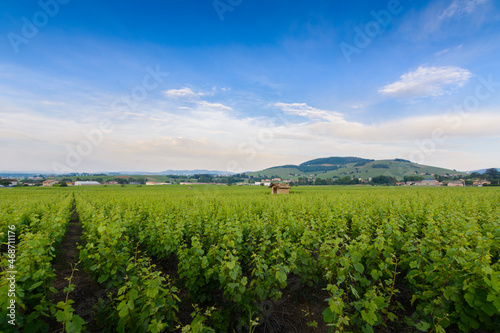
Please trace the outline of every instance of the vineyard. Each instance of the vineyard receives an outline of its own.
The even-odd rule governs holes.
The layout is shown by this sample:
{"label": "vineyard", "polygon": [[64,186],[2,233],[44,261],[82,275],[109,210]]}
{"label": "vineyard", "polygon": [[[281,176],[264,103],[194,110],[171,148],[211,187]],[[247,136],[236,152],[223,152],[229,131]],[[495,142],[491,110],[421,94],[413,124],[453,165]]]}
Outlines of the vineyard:
{"label": "vineyard", "polygon": [[[0,236],[2,240],[2,269],[0,277],[0,331],[61,332],[383,332],[496,332],[500,326],[500,190],[493,188],[295,187],[286,195],[270,195],[268,189],[260,187],[211,186],[189,187],[173,186],[149,186],[11,189],[0,191]],[[87,275],[102,291],[88,309],[92,316],[82,314],[73,290],[79,286],[69,278],[59,302],[54,301],[56,273],[52,262],[60,255],[60,247],[73,214],[82,230],[72,268]],[[11,284],[9,266],[15,266],[15,326],[8,322]],[[15,243],[15,255],[8,245]],[[15,240],[11,238],[9,230],[15,231]]]}

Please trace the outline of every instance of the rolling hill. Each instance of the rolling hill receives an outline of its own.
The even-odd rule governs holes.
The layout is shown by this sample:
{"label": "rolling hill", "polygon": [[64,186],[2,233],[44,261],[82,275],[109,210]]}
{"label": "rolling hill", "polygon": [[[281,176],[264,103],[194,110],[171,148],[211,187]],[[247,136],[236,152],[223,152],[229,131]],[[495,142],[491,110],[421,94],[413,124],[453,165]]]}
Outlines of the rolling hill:
{"label": "rolling hill", "polygon": [[454,170],[414,163],[410,161],[402,159],[375,160],[356,157],[328,157],[311,160],[297,165],[288,165],[272,167],[259,171],[246,173],[251,176],[268,178],[273,176],[277,176],[283,179],[296,179],[299,177],[339,178],[347,176],[351,176],[357,178],[367,179],[371,177],[382,175],[386,175],[395,177],[399,180],[403,179],[405,175],[413,175],[417,174],[426,177],[433,177],[432,174],[443,175],[460,175],[465,173]]}

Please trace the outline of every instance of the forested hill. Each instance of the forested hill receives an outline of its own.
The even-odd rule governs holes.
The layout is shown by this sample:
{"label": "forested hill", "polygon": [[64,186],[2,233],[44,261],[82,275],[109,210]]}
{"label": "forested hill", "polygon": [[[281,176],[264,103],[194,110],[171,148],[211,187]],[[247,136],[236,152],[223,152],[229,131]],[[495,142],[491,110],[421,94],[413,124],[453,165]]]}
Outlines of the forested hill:
{"label": "forested hill", "polygon": [[433,178],[433,175],[459,175],[464,173],[458,171],[432,166],[418,164],[404,159],[375,160],[356,157],[325,157],[304,162],[298,165],[286,165],[273,167],[254,172],[249,172],[248,175],[254,176],[269,177],[276,176],[285,179],[290,179],[295,177],[308,176],[326,178],[350,176],[366,179],[370,177],[381,175],[389,175],[401,179],[406,175],[416,174],[426,176]]}

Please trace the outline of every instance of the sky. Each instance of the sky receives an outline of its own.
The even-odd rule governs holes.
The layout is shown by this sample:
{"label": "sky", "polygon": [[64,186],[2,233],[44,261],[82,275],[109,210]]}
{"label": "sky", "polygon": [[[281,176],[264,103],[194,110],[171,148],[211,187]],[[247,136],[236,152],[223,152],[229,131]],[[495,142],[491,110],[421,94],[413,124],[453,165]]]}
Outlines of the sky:
{"label": "sky", "polygon": [[355,156],[374,159],[404,158],[417,163],[465,171],[500,166],[500,0],[377,1],[203,0],[119,1],[40,0],[36,1],[4,1],[0,7],[0,171],[89,172],[116,171],[141,171],[158,172],[170,169],[204,169],[237,172],[258,170],[277,165],[298,164],[311,159],[330,156]]}

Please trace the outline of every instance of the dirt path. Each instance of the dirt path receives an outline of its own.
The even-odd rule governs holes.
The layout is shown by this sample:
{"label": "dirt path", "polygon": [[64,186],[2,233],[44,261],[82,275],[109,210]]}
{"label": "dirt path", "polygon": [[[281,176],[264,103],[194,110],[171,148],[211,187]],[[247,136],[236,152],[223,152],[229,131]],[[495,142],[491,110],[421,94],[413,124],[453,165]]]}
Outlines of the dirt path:
{"label": "dirt path", "polygon": [[[79,251],[77,247],[81,242],[82,232],[82,228],[74,201],[73,205],[71,218],[67,228],[65,236],[57,251],[57,255],[53,262],[53,267],[56,277],[51,285],[59,292],[51,295],[51,303],[55,304],[66,299],[66,294],[63,290],[67,287],[69,283],[68,279],[71,275],[73,266],[79,261]],[[86,327],[92,331],[91,327],[94,319],[94,315],[92,308],[99,298],[106,298],[105,290],[96,283],[91,280],[89,275],[84,270],[81,264],[77,264],[71,283],[75,285],[75,289],[69,293],[69,298],[75,302],[72,305],[75,310],[75,313],[84,319],[86,323]],[[62,329],[62,325],[54,320],[49,322],[51,332]]]}

